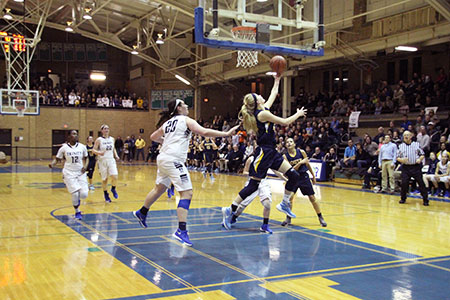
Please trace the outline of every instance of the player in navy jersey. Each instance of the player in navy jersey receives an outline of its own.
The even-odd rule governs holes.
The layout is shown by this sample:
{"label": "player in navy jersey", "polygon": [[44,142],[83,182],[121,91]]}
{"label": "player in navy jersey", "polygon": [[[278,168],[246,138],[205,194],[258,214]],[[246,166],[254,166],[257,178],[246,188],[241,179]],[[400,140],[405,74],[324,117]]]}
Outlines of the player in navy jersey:
{"label": "player in navy jersey", "polygon": [[96,156],[93,152],[94,144],[94,140],[92,136],[87,137],[87,142],[86,146],[88,153],[88,164],[87,175],[89,184],[89,188],[90,190],[94,190],[95,188],[93,184],[93,176],[95,168],[96,162]]}
{"label": "player in navy jersey", "polygon": [[203,150],[203,154],[205,163],[205,171],[203,171],[203,174],[205,178],[207,177],[207,173],[209,173],[211,180],[214,181],[214,177],[212,172],[213,170],[214,154],[214,150],[217,149],[217,145],[215,144],[214,140],[208,137],[202,141],[202,142],[201,146]]}
{"label": "player in navy jersey", "polygon": [[[300,176],[297,171],[293,168],[289,164],[276,149],[276,145],[274,128],[274,124],[278,124],[286,126],[292,123],[300,117],[305,116],[306,110],[302,108],[297,110],[295,114],[287,118],[283,118],[273,115],[269,110],[277,97],[279,85],[281,77],[276,76],[271,93],[267,101],[260,95],[253,93],[248,94],[244,96],[242,107],[239,114],[239,118],[243,123],[244,129],[249,133],[254,132],[257,136],[257,142],[258,146],[255,152],[255,158],[250,167],[249,175],[251,179],[247,185],[241,190],[231,206],[222,208],[223,218],[223,225],[227,230],[231,229],[231,224],[232,216],[242,201],[257,190],[261,180],[266,177],[268,169],[270,168],[284,174],[288,179],[285,188],[285,193],[280,207],[284,213],[288,214],[290,217],[295,218],[290,208],[290,196],[297,191]],[[268,218],[265,218],[262,228],[264,230],[268,225]]]}
{"label": "player in navy jersey", "polygon": [[[289,137],[286,141],[286,146],[288,151],[283,157],[288,160],[291,166],[298,172],[300,176],[300,180],[298,186],[303,195],[308,196],[308,197],[318,216],[320,223],[322,227],[326,227],[327,225],[322,215],[321,210],[319,204],[316,200],[314,193],[313,186],[311,185],[316,183],[316,178],[314,173],[309,163],[309,160],[307,156],[305,151],[297,148],[293,139]],[[287,214],[286,220],[280,225],[285,226],[291,224],[291,217]],[[309,177],[308,170],[312,175],[312,184]],[[292,210],[292,200],[295,194],[295,192],[292,196],[290,203]],[[283,211],[280,207],[280,204],[276,206],[278,210]]]}

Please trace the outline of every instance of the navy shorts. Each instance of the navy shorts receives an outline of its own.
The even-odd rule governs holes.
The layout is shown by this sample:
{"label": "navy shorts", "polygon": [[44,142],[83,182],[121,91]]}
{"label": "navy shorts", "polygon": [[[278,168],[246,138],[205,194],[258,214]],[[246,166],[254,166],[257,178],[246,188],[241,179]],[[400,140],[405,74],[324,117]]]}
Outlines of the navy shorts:
{"label": "navy shorts", "polygon": [[308,196],[316,194],[314,192],[313,186],[310,179],[309,174],[306,172],[303,172],[299,173],[300,177],[298,185],[298,187],[303,195]]}
{"label": "navy shorts", "polygon": [[211,152],[204,152],[204,161],[207,163],[212,163],[213,161],[213,153]]}
{"label": "navy shorts", "polygon": [[283,162],[284,160],[283,156],[275,148],[269,147],[258,147],[255,152],[254,156],[255,158],[253,162],[250,167],[249,173],[250,177],[255,177],[260,179],[264,179],[266,177],[268,169],[270,168],[274,170],[278,170]]}
{"label": "navy shorts", "polygon": [[96,162],[95,158],[94,160],[89,160],[87,173],[87,177],[91,179],[92,179],[95,168]]}

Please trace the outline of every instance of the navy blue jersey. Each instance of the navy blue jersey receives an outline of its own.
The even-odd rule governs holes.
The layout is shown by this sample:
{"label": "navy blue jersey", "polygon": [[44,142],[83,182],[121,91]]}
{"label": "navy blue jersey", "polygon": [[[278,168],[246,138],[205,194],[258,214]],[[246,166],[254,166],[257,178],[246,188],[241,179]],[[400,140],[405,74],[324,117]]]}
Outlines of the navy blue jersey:
{"label": "navy blue jersey", "polygon": [[[291,156],[288,151],[285,155],[288,161],[291,165],[292,166],[294,166],[303,159],[304,159],[304,157],[300,150],[301,149],[296,149],[296,153],[295,156]],[[300,173],[305,172],[305,174],[308,170],[306,164],[302,164],[298,170],[296,170]]]}
{"label": "navy blue jersey", "polygon": [[435,159],[434,161],[432,160],[429,161],[429,168],[427,174],[435,174],[435,173],[439,160]]}
{"label": "navy blue jersey", "polygon": [[87,145],[86,146],[88,152],[88,156],[89,162],[94,161],[95,163],[95,158],[96,156],[93,152],[94,145],[91,146]]}
{"label": "navy blue jersey", "polygon": [[209,154],[213,153],[213,142],[211,141],[207,141],[205,140],[203,144],[204,148],[204,153],[208,153]]}
{"label": "navy blue jersey", "polygon": [[[257,137],[257,144],[260,146],[265,147],[263,146],[275,147],[276,144],[274,128],[274,124],[270,122],[260,122],[257,117],[259,113],[263,111],[264,110],[255,110],[254,117],[255,115],[258,130]],[[266,108],[265,108],[265,110],[270,110]]]}

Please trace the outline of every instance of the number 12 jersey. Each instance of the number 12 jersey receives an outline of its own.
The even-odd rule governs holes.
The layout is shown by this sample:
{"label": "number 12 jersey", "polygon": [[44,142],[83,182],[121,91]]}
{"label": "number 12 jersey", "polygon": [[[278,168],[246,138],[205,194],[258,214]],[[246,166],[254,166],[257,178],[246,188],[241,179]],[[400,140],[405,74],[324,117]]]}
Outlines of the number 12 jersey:
{"label": "number 12 jersey", "polygon": [[77,174],[81,173],[81,169],[83,168],[83,158],[88,156],[88,154],[86,146],[80,143],[77,143],[73,146],[67,143],[66,142],[58,151],[56,157],[59,159],[65,159],[63,171]]}

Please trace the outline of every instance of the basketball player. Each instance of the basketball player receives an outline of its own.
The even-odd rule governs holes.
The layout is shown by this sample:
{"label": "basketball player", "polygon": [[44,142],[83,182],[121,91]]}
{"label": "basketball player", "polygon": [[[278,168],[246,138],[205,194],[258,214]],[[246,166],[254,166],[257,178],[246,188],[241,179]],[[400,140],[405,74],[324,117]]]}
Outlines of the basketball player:
{"label": "basketball player", "polygon": [[257,136],[257,142],[258,146],[255,151],[255,159],[251,165],[249,173],[250,177],[249,183],[241,190],[231,206],[222,208],[224,226],[227,230],[231,229],[231,222],[232,216],[236,211],[241,202],[257,190],[261,180],[265,178],[269,168],[276,170],[284,174],[288,179],[285,188],[285,193],[280,207],[284,213],[288,214],[290,217],[295,218],[290,208],[290,197],[296,191],[301,178],[297,171],[290,166],[289,164],[276,149],[276,145],[274,128],[274,124],[278,124],[286,126],[292,123],[300,117],[305,116],[306,110],[302,108],[297,110],[295,114],[287,118],[283,118],[273,115],[269,110],[277,96],[281,76],[275,76],[274,86],[267,101],[260,95],[253,93],[248,94],[244,96],[242,107],[238,117],[243,121],[244,129],[249,133],[254,132]]}
{"label": "basketball player", "polygon": [[166,190],[172,183],[180,194],[180,200],[177,207],[177,213],[179,224],[179,228],[172,236],[187,246],[192,246],[186,227],[187,217],[193,193],[192,185],[188,171],[185,165],[191,132],[198,135],[213,137],[223,137],[232,135],[239,126],[236,126],[226,132],[219,131],[205,128],[200,125],[194,120],[188,117],[188,105],[179,99],[168,102],[168,112],[161,117],[166,120],[161,127],[151,134],[151,139],[162,144],[161,150],[157,158],[157,164],[158,168],[157,173],[156,184],[152,191],[149,192],[141,209],[133,212],[142,227],[147,227],[146,218],[150,207]]}
{"label": "basketball player", "polygon": [[202,142],[201,147],[203,150],[205,165],[205,171],[203,171],[203,174],[205,178],[207,177],[207,173],[209,173],[212,182],[213,180],[214,182],[214,177],[212,172],[213,170],[213,164],[214,160],[213,156],[214,154],[214,150],[217,149],[217,145],[215,143],[211,138],[207,137]]}
{"label": "basketball player", "polygon": [[[322,227],[326,227],[327,223],[325,222],[321,212],[319,204],[316,200],[314,193],[314,190],[312,185],[316,183],[316,178],[314,173],[309,163],[309,160],[305,151],[301,149],[297,149],[294,141],[291,137],[286,140],[286,145],[288,152],[283,156],[300,175],[300,180],[298,186],[303,195],[308,196],[309,199],[314,209],[318,216],[320,223]],[[285,221],[280,225],[285,226],[291,224],[291,218],[288,214]],[[292,210],[292,201],[296,193],[293,193],[290,200],[290,207]],[[312,176],[312,184],[308,173],[308,169]],[[277,205],[277,209],[283,212],[282,208]]]}
{"label": "basketball player", "polygon": [[101,126],[102,137],[98,137],[94,144],[93,153],[98,156],[98,160],[99,170],[102,180],[102,188],[104,192],[104,197],[106,202],[109,203],[111,202],[107,189],[108,177],[111,177],[111,182],[112,186],[111,191],[115,199],[119,198],[116,188],[118,173],[116,164],[116,160],[119,161],[120,159],[118,156],[114,146],[114,138],[109,135],[109,126],[105,124]]}
{"label": "basketball player", "polygon": [[93,176],[95,168],[96,162],[96,156],[93,152],[94,144],[94,140],[92,136],[87,137],[87,143],[86,147],[88,152],[88,164],[87,175],[89,184],[89,188],[90,190],[94,190],[95,188],[93,184]]}
{"label": "basketball player", "polygon": [[75,208],[75,218],[81,221],[82,215],[79,208],[80,204],[80,200],[85,199],[88,195],[88,187],[86,175],[86,171],[88,166],[88,160],[87,162],[88,153],[86,147],[82,144],[78,142],[78,134],[76,130],[72,130],[68,138],[68,142],[62,145],[63,146],[59,149],[55,158],[49,165],[51,169],[58,163],[65,159],[63,170],[63,179],[68,191],[71,195],[73,207]]}
{"label": "basketball player", "polygon": [[[266,177],[259,182],[258,190],[243,200],[239,205],[230,222],[232,224],[234,224],[245,209],[258,195],[263,206],[263,223],[259,230],[262,232],[272,234],[273,232],[269,227],[268,221],[269,221],[270,212],[272,200],[271,193],[271,187]],[[250,167],[254,160],[254,156],[252,153],[247,159],[244,166],[243,175],[249,175],[249,171]],[[277,175],[284,179],[282,175],[278,172],[274,171]],[[246,181],[246,186],[250,183],[250,178]]]}

